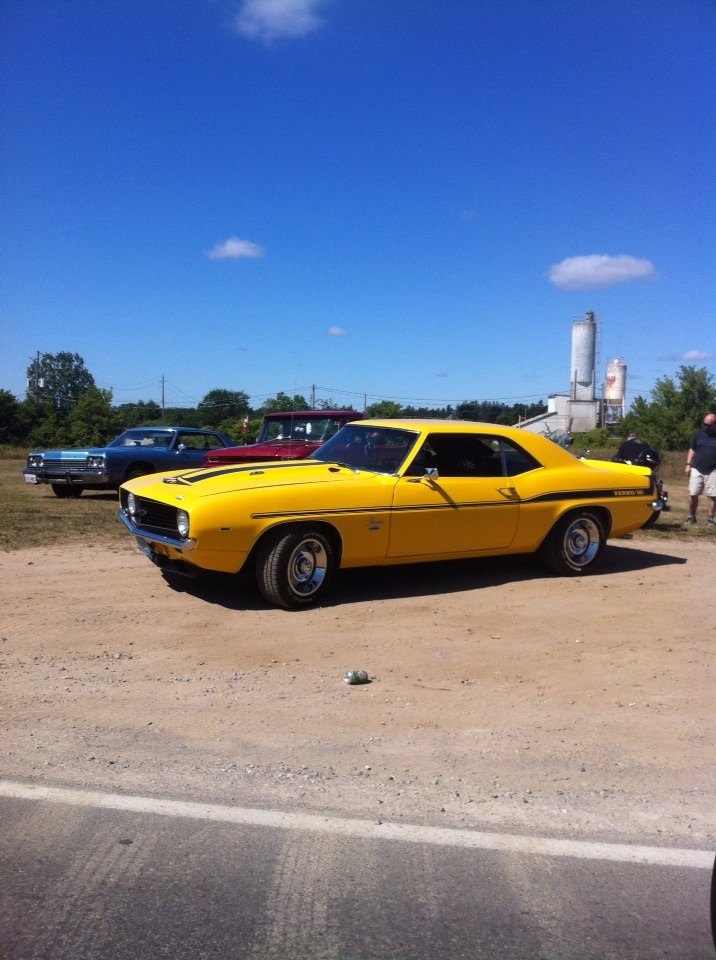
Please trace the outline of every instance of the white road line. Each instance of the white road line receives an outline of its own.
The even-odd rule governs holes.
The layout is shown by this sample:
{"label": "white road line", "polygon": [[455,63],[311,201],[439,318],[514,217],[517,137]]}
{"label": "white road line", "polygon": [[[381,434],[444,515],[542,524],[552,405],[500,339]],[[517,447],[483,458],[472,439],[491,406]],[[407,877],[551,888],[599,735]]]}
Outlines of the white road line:
{"label": "white road line", "polygon": [[547,856],[704,869],[712,869],[715,854],[711,851],[623,844],[577,841],[545,837],[537,837],[405,824],[378,823],[370,821],[189,802],[40,786],[0,781],[0,797],[49,802],[92,808],[151,814],[190,819],[333,834],[364,839],[387,840]]}

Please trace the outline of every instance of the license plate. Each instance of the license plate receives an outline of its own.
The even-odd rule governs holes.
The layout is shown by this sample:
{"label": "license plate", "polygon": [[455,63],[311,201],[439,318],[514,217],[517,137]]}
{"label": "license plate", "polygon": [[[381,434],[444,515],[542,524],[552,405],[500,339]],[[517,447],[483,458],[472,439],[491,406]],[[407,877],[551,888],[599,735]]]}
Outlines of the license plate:
{"label": "license plate", "polygon": [[25,474],[24,477],[26,483],[37,484],[38,480],[36,475],[30,474]]}

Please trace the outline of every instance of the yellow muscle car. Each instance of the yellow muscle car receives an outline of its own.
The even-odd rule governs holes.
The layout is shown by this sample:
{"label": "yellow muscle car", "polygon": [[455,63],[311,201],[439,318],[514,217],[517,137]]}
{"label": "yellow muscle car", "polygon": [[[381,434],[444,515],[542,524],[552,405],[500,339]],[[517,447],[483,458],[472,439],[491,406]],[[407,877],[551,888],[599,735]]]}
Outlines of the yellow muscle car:
{"label": "yellow muscle car", "polygon": [[119,515],[143,552],[167,574],[253,570],[260,592],[268,602],[289,609],[313,604],[325,593],[337,569],[535,552],[558,575],[588,574],[598,565],[608,537],[621,537],[647,523],[659,503],[649,468],[597,461],[583,462],[544,436],[492,424],[443,420],[375,420],[349,423],[305,460],[202,468],[141,477],[121,485]]}

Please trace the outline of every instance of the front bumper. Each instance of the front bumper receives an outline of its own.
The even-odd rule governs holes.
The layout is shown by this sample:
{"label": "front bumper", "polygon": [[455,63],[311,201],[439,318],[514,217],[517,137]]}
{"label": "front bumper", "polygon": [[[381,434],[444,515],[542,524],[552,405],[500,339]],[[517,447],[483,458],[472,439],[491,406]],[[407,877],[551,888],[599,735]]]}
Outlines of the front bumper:
{"label": "front bumper", "polygon": [[100,486],[108,485],[110,480],[109,475],[106,471],[98,469],[87,469],[79,471],[40,468],[26,467],[22,470],[25,482],[33,484],[93,485]]}
{"label": "front bumper", "polygon": [[[182,553],[192,552],[196,546],[196,540],[190,538],[185,540],[175,537],[148,531],[135,524],[125,509],[121,508],[118,512],[118,516],[130,533],[134,535],[137,539],[140,550],[154,560],[158,551],[167,555],[167,548]],[[163,550],[157,551],[152,545],[159,545]]]}

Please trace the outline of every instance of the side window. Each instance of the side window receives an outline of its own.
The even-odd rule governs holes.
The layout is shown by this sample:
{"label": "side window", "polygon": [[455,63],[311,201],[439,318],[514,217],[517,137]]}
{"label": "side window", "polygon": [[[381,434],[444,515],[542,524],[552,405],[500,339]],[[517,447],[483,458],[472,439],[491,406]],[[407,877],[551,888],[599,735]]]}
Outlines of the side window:
{"label": "side window", "polygon": [[473,434],[445,434],[430,436],[430,444],[435,451],[437,460],[436,465],[440,476],[449,477],[498,477],[503,475],[499,439]]}
{"label": "side window", "polygon": [[538,468],[542,465],[519,446],[503,438],[500,442],[502,447],[502,454],[505,471],[504,475],[508,477],[516,476]]}
{"label": "side window", "polygon": [[186,449],[194,451],[200,450],[204,450],[205,439],[205,435],[201,434],[179,434],[177,442],[179,444],[183,444]]}
{"label": "side window", "polygon": [[218,449],[224,447],[224,443],[222,442],[221,438],[213,434],[207,434],[204,438],[205,444],[204,449],[213,450]]}
{"label": "side window", "polygon": [[438,457],[429,439],[424,442],[410,465],[404,474],[407,476],[423,476],[427,469],[438,467]]}
{"label": "side window", "polygon": [[427,467],[436,467],[441,477],[472,477],[479,478],[516,476],[539,467],[539,463],[515,443],[502,437],[472,434],[439,434],[430,436],[416,456],[408,471],[408,475],[422,475]]}

